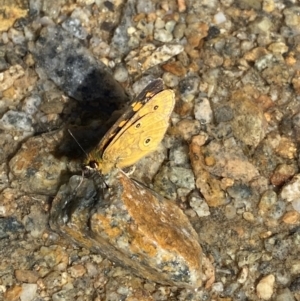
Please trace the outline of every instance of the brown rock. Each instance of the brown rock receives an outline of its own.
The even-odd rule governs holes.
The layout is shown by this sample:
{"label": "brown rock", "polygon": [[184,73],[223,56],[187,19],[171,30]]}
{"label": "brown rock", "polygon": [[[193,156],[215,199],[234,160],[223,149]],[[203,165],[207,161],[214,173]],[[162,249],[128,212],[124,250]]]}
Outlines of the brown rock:
{"label": "brown rock", "polygon": [[[96,186],[99,191],[97,198],[95,190],[95,181],[99,179],[89,180],[76,176],[72,177],[68,185],[62,186],[53,203],[51,214],[51,227],[59,231],[77,243],[92,251],[103,254],[111,260],[130,269],[134,273],[155,282],[182,287],[199,287],[202,282],[201,261],[203,257],[197,234],[182,211],[173,202],[166,199],[141,184],[129,179],[123,172],[116,171],[107,176],[104,181],[109,188],[102,187],[104,179],[100,177],[100,182]],[[73,191],[78,188],[76,195]],[[94,177],[100,176],[94,173]],[[81,182],[79,188],[77,182]]]}
{"label": "brown rock", "polygon": [[198,134],[200,130],[200,122],[197,120],[184,119],[182,120],[176,124],[176,128],[178,132],[183,138],[185,140],[190,140],[192,137],[193,136]]}
{"label": "brown rock", "polygon": [[36,283],[39,277],[36,271],[26,270],[16,270],[15,272],[15,276],[17,280],[21,282],[32,283]]}
{"label": "brown rock", "polygon": [[184,67],[180,61],[175,61],[177,62],[169,62],[163,65],[162,64],[162,68],[166,71],[171,73],[177,76],[184,76],[187,72],[186,68]]}
{"label": "brown rock", "polygon": [[194,109],[194,104],[191,100],[191,102],[186,102],[180,99],[179,99],[175,107],[175,112],[181,117],[190,116],[192,113]]}
{"label": "brown rock", "polygon": [[69,270],[72,277],[77,278],[83,276],[86,272],[86,270],[84,266],[79,264],[77,265],[73,265]]}
{"label": "brown rock", "polygon": [[261,107],[263,111],[265,111],[270,108],[274,106],[274,102],[272,100],[268,95],[263,94],[261,95],[256,99],[255,100],[256,103]]}
{"label": "brown rock", "polygon": [[199,46],[200,41],[207,36],[209,27],[208,26],[206,23],[201,22],[197,22],[195,23],[190,23],[188,26],[185,31],[185,35],[187,39],[188,42],[192,48]]}
{"label": "brown rock", "polygon": [[284,184],[291,178],[295,175],[296,171],[294,166],[292,165],[285,164],[281,164],[276,167],[276,168],[270,179],[270,180],[273,185],[280,186]]}
{"label": "brown rock", "polygon": [[251,49],[249,52],[245,53],[244,58],[245,59],[248,61],[255,61],[261,57],[265,56],[268,52],[264,47],[256,47],[258,48]]}
{"label": "brown rock", "polygon": [[22,289],[23,288],[19,285],[16,285],[10,288],[4,293],[4,297],[6,301],[16,301],[18,300],[20,295],[21,295]]}
{"label": "brown rock", "polygon": [[198,48],[195,48],[189,44],[186,44],[184,48],[184,51],[188,54],[191,59],[192,60],[196,60],[200,58],[200,52]]}

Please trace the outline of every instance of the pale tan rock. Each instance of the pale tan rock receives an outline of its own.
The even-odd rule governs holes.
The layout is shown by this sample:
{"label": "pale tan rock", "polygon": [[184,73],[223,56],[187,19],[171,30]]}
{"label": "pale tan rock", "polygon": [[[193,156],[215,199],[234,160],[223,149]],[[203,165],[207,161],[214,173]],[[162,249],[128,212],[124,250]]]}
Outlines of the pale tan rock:
{"label": "pale tan rock", "polygon": [[278,143],[275,148],[275,152],[280,156],[287,159],[291,159],[296,158],[297,154],[297,148],[296,144],[291,137],[280,136]]}
{"label": "pale tan rock", "polygon": [[13,86],[14,82],[19,78],[23,76],[24,76],[25,73],[23,68],[19,65],[14,65],[16,66],[12,66],[7,70],[1,73],[0,74],[0,91],[4,91],[8,89]]}
{"label": "pale tan rock", "polygon": [[277,42],[273,43],[268,46],[268,51],[269,49],[272,53],[277,54],[281,54],[281,55],[287,52],[288,52],[288,47],[285,43],[281,42]]}
{"label": "pale tan rock", "polygon": [[300,198],[300,174],[296,174],[292,179],[292,180],[285,185],[282,190],[280,195],[282,196],[280,197],[288,202],[291,202],[295,200]]}
{"label": "pale tan rock", "polygon": [[284,214],[283,218],[282,216],[282,221],[287,224],[295,224],[299,223],[300,218],[300,214],[297,211],[293,210],[291,211],[290,211]]}
{"label": "pale tan rock", "polygon": [[258,297],[264,300],[269,300],[272,296],[274,287],[275,279],[274,275],[270,274],[262,278],[257,285],[256,288],[257,293]]}
{"label": "pale tan rock", "polygon": [[180,12],[184,12],[186,9],[186,5],[185,0],[177,0],[178,6],[179,13]]}
{"label": "pale tan rock", "polygon": [[163,63],[182,52],[184,49],[182,45],[166,44],[162,46],[157,48],[154,44],[147,44],[136,51],[136,50],[131,51],[125,59],[127,69],[130,74],[138,73],[142,71],[144,72],[150,68]]}
{"label": "pale tan rock", "polygon": [[177,61],[173,62],[167,62],[166,64],[162,65],[162,67],[164,70],[169,72],[175,75],[180,76],[184,76],[187,72],[186,68],[183,65],[180,61]]}
{"label": "pale tan rock", "polygon": [[273,0],[263,0],[263,7],[262,7],[264,11],[269,13],[273,11],[274,11],[275,7],[276,9],[275,1]]}

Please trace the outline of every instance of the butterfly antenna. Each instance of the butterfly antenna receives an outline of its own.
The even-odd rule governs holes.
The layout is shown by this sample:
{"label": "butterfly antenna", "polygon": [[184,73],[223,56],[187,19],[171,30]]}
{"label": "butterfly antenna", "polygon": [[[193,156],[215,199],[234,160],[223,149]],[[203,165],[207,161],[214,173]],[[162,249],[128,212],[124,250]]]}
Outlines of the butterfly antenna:
{"label": "butterfly antenna", "polygon": [[87,152],[86,152],[78,141],[75,137],[71,131],[71,130],[68,129],[68,131],[69,133],[77,144],[86,156],[88,156]]}

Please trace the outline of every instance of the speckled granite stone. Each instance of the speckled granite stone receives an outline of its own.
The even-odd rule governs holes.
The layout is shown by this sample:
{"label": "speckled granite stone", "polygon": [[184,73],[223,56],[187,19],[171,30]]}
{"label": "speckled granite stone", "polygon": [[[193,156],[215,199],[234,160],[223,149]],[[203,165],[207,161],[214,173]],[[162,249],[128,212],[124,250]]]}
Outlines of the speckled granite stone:
{"label": "speckled granite stone", "polygon": [[[51,214],[51,224],[52,228],[61,232],[80,245],[106,256],[111,260],[128,268],[137,275],[153,281],[169,285],[196,288],[202,284],[202,251],[198,241],[197,235],[184,213],[171,201],[164,198],[148,188],[129,178],[123,172],[116,171],[104,180],[109,188],[100,188],[101,182],[95,185],[95,181],[86,179],[76,176],[72,177],[68,185],[62,186],[53,203]],[[98,192],[94,189],[96,185]]]}

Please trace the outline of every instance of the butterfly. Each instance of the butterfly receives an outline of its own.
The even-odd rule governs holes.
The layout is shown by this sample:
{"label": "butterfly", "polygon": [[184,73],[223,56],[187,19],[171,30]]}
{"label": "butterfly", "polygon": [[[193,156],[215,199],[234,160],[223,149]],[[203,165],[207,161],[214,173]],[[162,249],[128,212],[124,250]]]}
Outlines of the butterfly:
{"label": "butterfly", "polygon": [[121,169],[134,164],[142,158],[155,150],[162,140],[169,125],[169,118],[173,110],[175,103],[175,99],[174,92],[169,89],[163,90],[163,83],[162,79],[157,79],[150,83],[136,98],[125,112],[106,133],[100,142],[88,155],[84,163],[86,166],[98,169],[104,175],[109,173],[113,168],[117,168]]}

